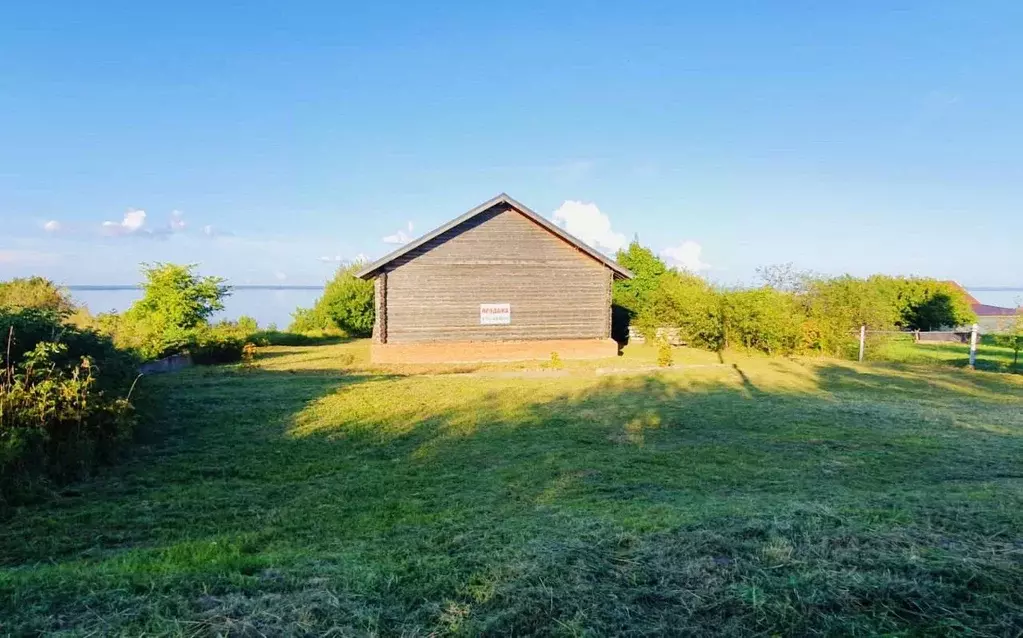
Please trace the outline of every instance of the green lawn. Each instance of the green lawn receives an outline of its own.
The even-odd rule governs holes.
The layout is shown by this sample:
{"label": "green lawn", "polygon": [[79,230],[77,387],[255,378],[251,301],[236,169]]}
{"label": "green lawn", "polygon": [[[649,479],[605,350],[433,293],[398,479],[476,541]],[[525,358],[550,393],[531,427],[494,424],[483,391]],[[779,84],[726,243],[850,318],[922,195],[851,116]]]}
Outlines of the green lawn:
{"label": "green lawn", "polygon": [[650,635],[948,634],[1019,635],[1023,630],[1023,376],[970,371],[943,366],[752,358],[678,350],[675,370],[646,372],[657,353],[635,345],[620,359],[553,367],[522,365],[376,369],[365,363],[365,341],[337,345],[263,349],[255,369],[198,369],[145,380],[139,390],[162,409],[151,416],[141,445],[122,464],[0,523],[0,633],[247,635]]}
{"label": "green lawn", "polygon": [[[915,343],[911,334],[903,335],[886,335],[873,337],[867,341],[866,358],[870,360],[910,363],[936,363],[961,367],[969,366],[969,344],[953,343]],[[998,344],[992,336],[984,336],[978,344],[976,365],[979,370],[1007,372],[1023,372],[1023,357],[1014,365],[1014,354],[1011,348]]]}

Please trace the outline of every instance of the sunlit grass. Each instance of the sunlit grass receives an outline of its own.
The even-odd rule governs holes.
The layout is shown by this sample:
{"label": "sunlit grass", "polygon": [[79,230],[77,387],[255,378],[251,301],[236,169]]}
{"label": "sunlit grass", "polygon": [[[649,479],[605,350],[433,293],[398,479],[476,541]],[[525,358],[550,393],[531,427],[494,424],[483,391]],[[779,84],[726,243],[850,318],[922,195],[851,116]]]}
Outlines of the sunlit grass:
{"label": "sunlit grass", "polygon": [[631,346],[614,361],[569,362],[555,371],[540,363],[377,368],[369,364],[365,341],[332,345],[262,349],[255,368],[200,369],[148,380],[141,390],[162,404],[140,452],[102,476],[51,500],[22,510],[0,527],[0,633],[187,634],[555,634],[946,633],[970,629],[982,635],[1012,635],[1023,629],[1020,548],[1023,544],[1023,377],[938,366],[753,357],[678,349],[673,369],[652,371],[656,348]]}

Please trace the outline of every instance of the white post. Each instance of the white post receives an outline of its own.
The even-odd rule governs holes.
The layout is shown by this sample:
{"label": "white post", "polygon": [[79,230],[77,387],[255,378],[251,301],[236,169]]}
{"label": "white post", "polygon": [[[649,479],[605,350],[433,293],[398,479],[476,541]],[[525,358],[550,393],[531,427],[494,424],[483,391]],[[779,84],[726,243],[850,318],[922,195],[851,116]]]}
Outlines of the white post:
{"label": "white post", "polygon": [[976,323],[972,325],[970,344],[969,366],[971,369],[975,369],[977,349],[978,333],[979,327]]}
{"label": "white post", "polygon": [[863,362],[864,358],[865,350],[866,325],[861,325],[859,345],[859,356],[858,358],[859,362]]}

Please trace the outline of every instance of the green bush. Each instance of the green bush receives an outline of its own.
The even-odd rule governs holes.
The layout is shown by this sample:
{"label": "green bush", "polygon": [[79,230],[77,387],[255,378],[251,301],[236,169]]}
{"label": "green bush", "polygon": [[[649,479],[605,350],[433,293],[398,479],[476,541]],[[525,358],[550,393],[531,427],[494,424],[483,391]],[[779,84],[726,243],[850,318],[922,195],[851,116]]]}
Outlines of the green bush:
{"label": "green bush", "polygon": [[0,309],[12,310],[25,309],[34,309],[51,311],[61,316],[69,316],[76,310],[76,306],[68,294],[51,281],[41,277],[15,278],[8,281],[0,282]]}
{"label": "green bush", "polygon": [[311,309],[300,308],[295,311],[289,331],[298,333],[316,330],[339,329],[349,336],[363,337],[372,335],[375,314],[374,299],[374,282],[360,279],[354,275],[362,266],[362,262],[354,262],[340,266],[334,278],[327,285],[322,296]]}
{"label": "green bush", "polygon": [[671,344],[666,340],[662,339],[658,345],[657,364],[661,367],[669,367],[673,365],[673,354]]}
{"label": "green bush", "polygon": [[57,312],[32,309],[0,310],[0,334],[4,335],[0,359],[0,509],[26,497],[40,481],[74,479],[86,473],[95,463],[109,459],[131,433],[134,419],[129,399],[134,361],[130,356],[115,349],[109,339],[62,323]]}
{"label": "green bush", "polygon": [[612,293],[613,304],[628,311],[630,316],[636,316],[647,306],[651,297],[660,284],[661,277],[669,271],[666,264],[649,249],[640,245],[637,241],[633,241],[626,250],[619,250],[616,255],[616,261],[622,266],[630,270],[634,275],[632,279],[621,279],[614,282]]}
{"label": "green bush", "polygon": [[193,362],[198,365],[215,365],[231,363],[236,363],[242,360],[243,349],[247,341],[212,329],[197,334],[187,349]]}
{"label": "green bush", "polygon": [[719,295],[699,276],[673,270],[664,274],[660,279],[660,285],[650,293],[648,301],[637,318],[637,325],[649,341],[657,338],[656,328],[667,327],[677,328],[681,339],[689,345],[718,351],[724,345],[721,318],[721,305]]}
{"label": "green bush", "polygon": [[288,333],[303,333],[333,329],[338,329],[336,325],[327,313],[321,297],[313,308],[297,308],[292,314],[292,321],[288,328]]}
{"label": "green bush", "polygon": [[171,264],[143,265],[143,272],[146,278],[143,297],[121,316],[100,320],[105,321],[118,346],[133,350],[146,359],[153,359],[184,351],[194,344],[199,332],[207,328],[209,317],[223,308],[223,300],[231,292],[219,277],[198,277],[193,271],[194,267]]}
{"label": "green bush", "polygon": [[60,315],[52,311],[35,309],[9,310],[0,310],[0,357],[9,362],[18,362],[40,342],[60,343],[63,347],[60,352],[53,353],[54,363],[59,367],[75,366],[83,358],[89,358],[94,369],[99,384],[115,386],[129,382],[136,376],[139,359],[131,353],[117,348],[109,337],[92,330],[81,329],[63,322]]}
{"label": "green bush", "polygon": [[750,351],[758,351],[770,354],[788,354],[799,350],[801,342],[801,329],[804,317],[793,295],[778,291],[768,287],[720,293],[722,309],[721,313],[723,334],[722,341],[724,347],[741,347]]}

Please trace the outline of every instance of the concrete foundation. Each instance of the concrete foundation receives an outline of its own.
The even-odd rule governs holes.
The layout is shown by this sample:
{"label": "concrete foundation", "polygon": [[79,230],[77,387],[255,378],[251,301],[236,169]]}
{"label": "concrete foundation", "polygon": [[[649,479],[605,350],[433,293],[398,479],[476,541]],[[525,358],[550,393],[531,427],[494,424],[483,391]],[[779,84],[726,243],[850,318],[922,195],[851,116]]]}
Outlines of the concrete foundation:
{"label": "concrete foundation", "polygon": [[503,362],[534,360],[549,360],[555,351],[561,359],[596,359],[617,357],[618,343],[611,339],[572,339],[565,340],[443,342],[408,344],[371,344],[371,362],[385,364]]}

